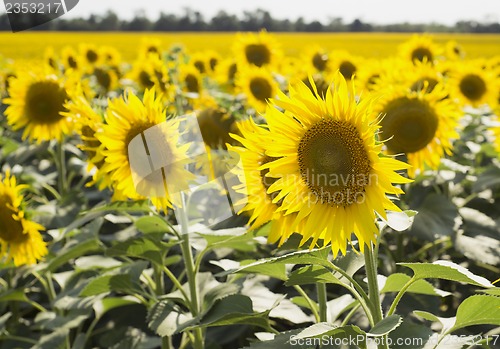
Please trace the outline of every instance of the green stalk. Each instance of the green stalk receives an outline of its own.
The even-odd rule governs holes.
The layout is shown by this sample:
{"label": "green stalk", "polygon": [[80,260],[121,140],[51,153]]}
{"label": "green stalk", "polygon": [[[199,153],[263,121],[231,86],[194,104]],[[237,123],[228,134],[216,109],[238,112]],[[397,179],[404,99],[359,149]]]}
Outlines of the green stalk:
{"label": "green stalk", "polygon": [[417,281],[413,276],[400,290],[392,303],[387,315],[388,316],[392,315],[395,311],[398,304],[402,297],[411,285],[416,281]]}
{"label": "green stalk", "polygon": [[[185,264],[185,269],[187,276],[190,291],[191,311],[193,317],[196,317],[200,311],[199,298],[196,280],[196,273],[192,251],[189,239],[189,224],[186,210],[186,206],[184,194],[181,192],[181,201],[182,207],[176,207],[180,219],[181,235],[182,239],[181,244],[181,248]],[[194,329],[194,341],[193,345],[195,349],[204,349],[204,342],[202,329],[198,327]]]}
{"label": "green stalk", "polygon": [[320,322],[327,322],[327,297],[326,284],[324,283],[317,283],[316,286],[317,290],[319,313]]}
{"label": "green stalk", "polygon": [[[383,314],[381,305],[380,300],[380,294],[377,277],[378,273],[377,272],[378,250],[377,246],[372,245],[365,248],[364,258],[365,256],[365,265],[368,283],[369,297],[371,301],[371,310],[373,318],[374,324],[375,325],[383,319]],[[384,349],[388,349],[389,348],[387,339],[386,335],[380,347]]]}
{"label": "green stalk", "polygon": [[67,172],[66,169],[66,163],[64,147],[64,138],[57,142],[56,149],[56,164],[58,172],[58,185],[59,193],[62,197],[66,194],[68,187],[66,181]]}
{"label": "green stalk", "polygon": [[305,299],[309,306],[309,308],[313,314],[314,317],[316,322],[321,322],[320,317],[320,316],[316,307],[316,306],[311,299],[303,289],[298,285],[294,285],[295,290]]}

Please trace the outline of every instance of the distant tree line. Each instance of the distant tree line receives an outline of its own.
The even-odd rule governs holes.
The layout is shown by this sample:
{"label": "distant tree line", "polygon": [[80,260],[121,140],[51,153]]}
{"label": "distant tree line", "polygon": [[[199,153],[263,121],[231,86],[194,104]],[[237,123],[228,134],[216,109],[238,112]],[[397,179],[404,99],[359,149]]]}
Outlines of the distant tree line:
{"label": "distant tree line", "polygon": [[[301,17],[295,20],[273,18],[269,12],[261,9],[250,12],[246,11],[240,16],[221,11],[211,18],[206,20],[200,12],[186,8],[183,14],[178,15],[162,12],[157,20],[151,20],[143,13],[138,13],[130,20],[122,20],[114,12],[110,11],[103,15],[91,15],[87,18],[79,18],[69,19],[62,17],[34,28],[31,30],[52,31],[147,31],[170,32],[191,32],[202,31],[221,32],[244,31],[258,31],[264,29],[270,32],[446,32],[469,33],[500,33],[500,23],[496,22],[486,23],[481,23],[474,21],[459,21],[451,26],[440,24],[421,24],[403,23],[379,25],[366,23],[359,19],[355,19],[350,23],[345,23],[341,17],[332,18],[325,22],[321,22],[316,20],[308,21]],[[1,14],[0,19],[0,31],[7,31],[11,30],[8,19],[6,14]],[[25,14],[23,20],[30,21],[35,19],[30,17],[30,14]]]}

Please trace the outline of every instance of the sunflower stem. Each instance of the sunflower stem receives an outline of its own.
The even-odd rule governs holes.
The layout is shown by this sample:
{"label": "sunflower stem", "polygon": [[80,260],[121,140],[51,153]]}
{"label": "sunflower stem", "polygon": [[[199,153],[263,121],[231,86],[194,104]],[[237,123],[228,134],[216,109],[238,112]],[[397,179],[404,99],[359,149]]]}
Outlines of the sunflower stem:
{"label": "sunflower stem", "polygon": [[[368,283],[368,287],[370,302],[371,309],[374,325],[383,320],[383,313],[380,300],[380,295],[377,277],[378,246],[374,246],[371,244],[370,246],[366,246],[364,255],[365,259],[365,265]],[[382,341],[381,348],[388,348],[387,337]]]}
{"label": "sunflower stem", "polygon": [[64,138],[57,142],[56,149],[56,164],[58,172],[58,185],[59,193],[63,198],[65,195],[67,190],[66,175],[67,177],[66,170],[66,163],[64,147]]}
{"label": "sunflower stem", "polygon": [[327,322],[327,297],[326,284],[324,283],[318,283],[316,284],[318,300],[319,312],[319,316],[320,322]]}
{"label": "sunflower stem", "polygon": [[[184,193],[180,192],[181,200],[181,207],[177,207],[178,216],[180,221],[181,235],[182,236],[181,247],[182,252],[185,263],[185,269],[187,276],[190,293],[191,312],[194,317],[198,316],[200,309],[199,310],[198,289],[196,279],[196,271],[191,247],[189,239],[189,223],[186,210],[186,205]],[[198,327],[194,329],[194,341],[193,345],[195,349],[204,349],[204,342],[202,329]]]}

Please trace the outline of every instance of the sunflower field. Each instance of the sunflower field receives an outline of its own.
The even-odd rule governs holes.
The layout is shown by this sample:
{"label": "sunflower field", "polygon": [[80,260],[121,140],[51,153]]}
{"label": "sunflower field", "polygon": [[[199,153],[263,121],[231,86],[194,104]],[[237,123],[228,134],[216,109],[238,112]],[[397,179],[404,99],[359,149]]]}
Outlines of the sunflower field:
{"label": "sunflower field", "polygon": [[86,349],[95,348],[265,349],[298,348],[500,348],[500,234],[500,56],[467,53],[458,41],[437,42],[431,34],[413,35],[381,56],[362,56],[343,46],[332,49],[312,40],[292,54],[274,34],[240,33],[221,50],[164,45],[158,38],[144,37],[133,49],[133,58],[124,58],[116,47],[89,41],[63,46],[44,41],[45,52],[34,58],[0,56],[0,348]]}

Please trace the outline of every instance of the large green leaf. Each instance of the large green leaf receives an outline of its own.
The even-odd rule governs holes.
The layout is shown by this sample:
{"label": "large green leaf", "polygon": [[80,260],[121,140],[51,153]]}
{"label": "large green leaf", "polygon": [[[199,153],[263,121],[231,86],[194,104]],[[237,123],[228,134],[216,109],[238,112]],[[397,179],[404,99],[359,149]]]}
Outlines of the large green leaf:
{"label": "large green leaf", "polygon": [[138,300],[129,296],[125,297],[109,297],[99,300],[93,304],[93,308],[97,318],[101,317],[107,312],[113,309],[133,304],[137,304]]}
{"label": "large green leaf", "polygon": [[493,286],[488,280],[480,276],[474,274],[465,268],[452,262],[440,260],[432,263],[397,263],[412,269],[414,273],[414,277],[417,279],[422,279],[431,278],[442,279],[460,282],[482,287],[487,288]]}
{"label": "large green leaf", "polygon": [[431,193],[426,195],[421,204],[415,208],[418,212],[414,219],[410,232],[412,234],[426,240],[433,241],[438,237],[443,236],[452,236],[455,232],[454,230],[455,220],[458,216],[458,209],[446,196],[433,193]]}
{"label": "large green leaf", "polygon": [[177,332],[181,332],[192,319],[191,314],[182,312],[176,305],[169,301],[161,301],[153,305],[153,306],[148,313],[148,326],[160,336],[171,336]]}
{"label": "large green leaf", "polygon": [[163,265],[162,252],[162,248],[166,249],[158,236],[154,235],[146,235],[148,236],[136,237],[116,244],[106,250],[106,255],[113,257],[122,257],[124,256],[140,258],[153,262],[159,265]]}
{"label": "large green leaf", "polygon": [[80,296],[85,297],[94,296],[103,293],[114,291],[130,294],[140,291],[140,289],[132,280],[130,275],[126,274],[120,274],[116,275],[106,275],[98,277],[89,282],[89,284],[84,288],[80,294]]}
{"label": "large green leaf", "polygon": [[[430,283],[422,279],[416,281],[408,288],[406,292],[436,296],[444,297],[452,294],[451,293],[434,288]],[[384,286],[380,292],[384,293],[395,292],[399,292],[406,283],[411,279],[408,275],[400,273],[390,274],[387,279]]]}
{"label": "large green leaf", "polygon": [[376,324],[368,333],[369,336],[375,336],[375,337],[387,335],[388,334],[397,328],[402,322],[402,320],[401,316],[397,315],[394,314],[385,318],[381,321]]}
{"label": "large green leaf", "polygon": [[242,349],[315,349],[318,347],[314,344],[298,343],[293,342],[292,345],[289,340],[302,331],[300,329],[298,330],[289,331],[273,335],[273,339],[262,341],[257,341],[248,346]]}
{"label": "large green leaf", "polygon": [[469,326],[478,325],[493,325],[500,326],[500,297],[488,295],[475,295],[467,298],[459,305],[456,315],[456,321],[452,331]]}
{"label": "large green leaf", "polygon": [[484,172],[479,175],[477,179],[473,184],[472,188],[474,192],[480,192],[488,189],[492,189],[500,186],[500,170],[497,166],[493,166]]}
{"label": "large green leaf", "polygon": [[66,248],[62,250],[52,259],[50,261],[47,268],[51,271],[55,271],[59,267],[66,263],[72,259],[79,257],[91,252],[97,252],[101,251],[100,242],[96,238],[92,238],[92,239],[75,244],[70,247]]}
{"label": "large green leaf", "polygon": [[321,266],[313,265],[302,267],[293,271],[288,278],[285,283],[286,286],[308,284],[325,283],[342,284],[342,282],[336,277],[327,269]]}
{"label": "large green leaf", "polygon": [[141,232],[145,234],[156,233],[167,233],[172,232],[172,228],[169,226],[165,220],[157,216],[143,216],[136,220],[134,223],[137,229]]}

